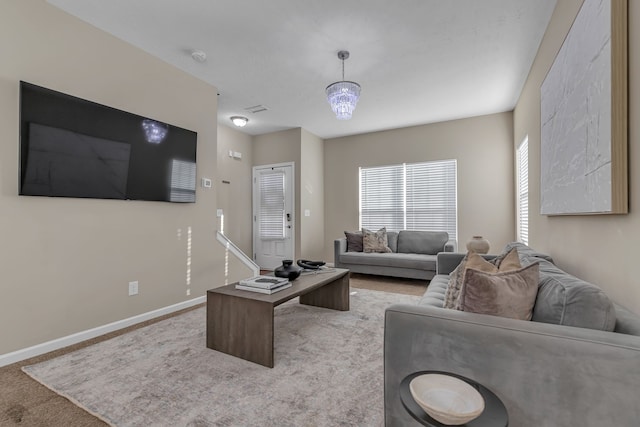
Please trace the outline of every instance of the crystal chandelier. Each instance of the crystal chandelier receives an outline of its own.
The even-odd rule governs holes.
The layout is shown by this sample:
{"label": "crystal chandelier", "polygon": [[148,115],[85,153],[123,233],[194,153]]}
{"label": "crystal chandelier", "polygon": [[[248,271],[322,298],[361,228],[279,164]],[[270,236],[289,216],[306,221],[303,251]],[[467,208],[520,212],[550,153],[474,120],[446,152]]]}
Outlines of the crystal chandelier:
{"label": "crystal chandelier", "polygon": [[361,88],[359,84],[351,81],[344,81],[344,60],[350,56],[348,51],[338,51],[338,57],[342,62],[342,81],[340,81],[333,83],[326,88],[326,93],[328,101],[338,120],[349,120],[352,116],[360,95]]}

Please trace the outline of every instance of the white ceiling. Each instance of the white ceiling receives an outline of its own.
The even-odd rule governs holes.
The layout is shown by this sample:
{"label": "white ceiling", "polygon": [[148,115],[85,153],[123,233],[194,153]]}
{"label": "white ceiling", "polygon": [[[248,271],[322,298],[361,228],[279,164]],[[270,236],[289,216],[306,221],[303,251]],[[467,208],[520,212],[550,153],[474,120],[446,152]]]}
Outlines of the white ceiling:
{"label": "white ceiling", "polygon": [[[218,122],[227,126],[231,115],[244,115],[251,121],[242,131],[254,135],[296,127],[301,127],[322,138],[327,138],[409,126],[512,110],[518,98],[557,0],[364,0],[47,0],[52,4],[217,87],[219,93]],[[338,50],[348,50],[352,55],[345,62],[345,79],[358,82],[362,87],[362,95],[351,121],[337,121],[328,104],[324,92],[327,85],[341,79],[341,63],[337,56]],[[208,56],[204,63],[195,62],[190,55],[193,50],[203,50]],[[244,108],[264,104],[268,111],[253,114]]]}

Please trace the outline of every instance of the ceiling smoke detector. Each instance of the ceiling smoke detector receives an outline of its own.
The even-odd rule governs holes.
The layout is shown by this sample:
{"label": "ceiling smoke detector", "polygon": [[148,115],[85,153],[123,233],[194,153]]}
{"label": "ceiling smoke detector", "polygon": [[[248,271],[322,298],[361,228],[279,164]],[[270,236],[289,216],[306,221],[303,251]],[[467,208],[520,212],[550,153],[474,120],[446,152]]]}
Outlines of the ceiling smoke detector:
{"label": "ceiling smoke detector", "polygon": [[205,52],[200,50],[194,50],[193,52],[192,50],[191,56],[193,59],[195,61],[199,63],[204,63],[206,60],[207,56]]}

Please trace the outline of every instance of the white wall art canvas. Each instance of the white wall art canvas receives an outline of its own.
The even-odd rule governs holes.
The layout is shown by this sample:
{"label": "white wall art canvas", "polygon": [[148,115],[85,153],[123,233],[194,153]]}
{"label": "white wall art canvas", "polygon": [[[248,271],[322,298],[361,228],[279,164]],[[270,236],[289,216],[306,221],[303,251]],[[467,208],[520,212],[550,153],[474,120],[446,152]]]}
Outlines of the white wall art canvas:
{"label": "white wall art canvas", "polygon": [[[615,95],[619,85],[613,77],[616,57],[613,52],[612,25],[612,0],[585,0],[560,50],[541,87],[541,214],[551,215],[574,214],[619,213],[618,188],[619,148],[612,142],[618,133],[614,124],[614,109],[612,103],[619,102]],[[624,138],[624,159],[626,164],[626,132]],[[626,207],[626,175],[624,187]]]}

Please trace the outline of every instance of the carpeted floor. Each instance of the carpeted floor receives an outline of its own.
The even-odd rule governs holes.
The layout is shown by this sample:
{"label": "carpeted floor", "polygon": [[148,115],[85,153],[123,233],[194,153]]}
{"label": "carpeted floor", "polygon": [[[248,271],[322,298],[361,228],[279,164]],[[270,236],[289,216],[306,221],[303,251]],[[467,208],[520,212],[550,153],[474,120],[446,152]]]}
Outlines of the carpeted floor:
{"label": "carpeted floor", "polygon": [[[176,315],[174,314],[138,325],[64,349],[2,368],[0,368],[0,426],[102,426],[106,424],[69,401],[29,378],[20,369],[24,366],[42,362],[138,329]],[[419,281],[408,281],[353,274],[351,280],[352,288],[383,289],[389,292],[403,293],[411,295],[423,295],[427,282]]]}

